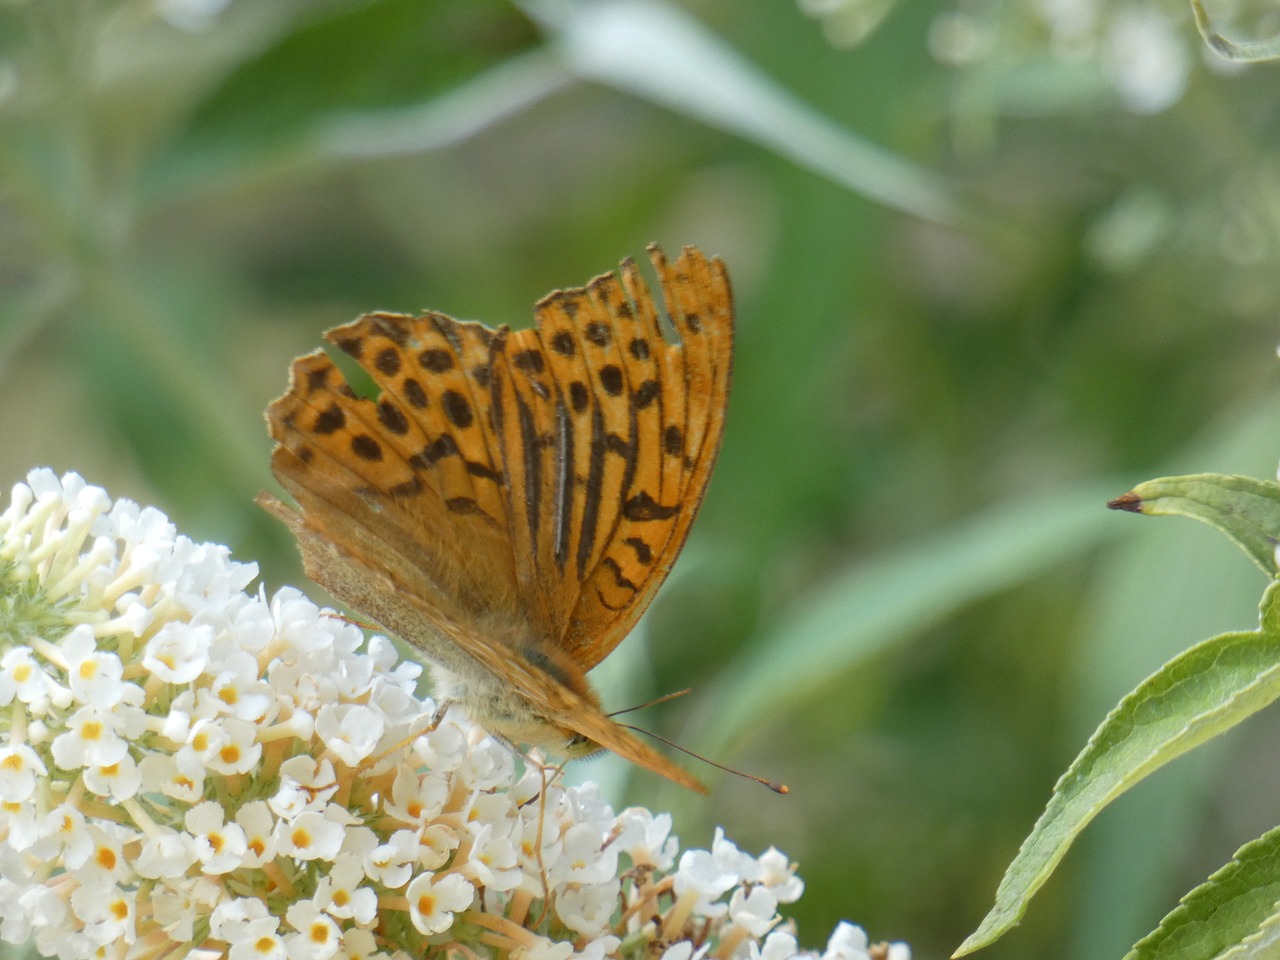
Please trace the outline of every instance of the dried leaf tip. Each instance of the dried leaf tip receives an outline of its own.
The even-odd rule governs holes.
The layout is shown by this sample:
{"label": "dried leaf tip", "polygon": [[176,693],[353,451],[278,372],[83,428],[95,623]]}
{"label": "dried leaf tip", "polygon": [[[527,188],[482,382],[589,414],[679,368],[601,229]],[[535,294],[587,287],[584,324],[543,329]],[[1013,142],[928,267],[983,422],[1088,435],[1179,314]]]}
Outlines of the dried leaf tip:
{"label": "dried leaf tip", "polygon": [[1130,491],[1108,502],[1107,507],[1113,510],[1119,510],[1141,514],[1143,506],[1143,499],[1135,493]]}

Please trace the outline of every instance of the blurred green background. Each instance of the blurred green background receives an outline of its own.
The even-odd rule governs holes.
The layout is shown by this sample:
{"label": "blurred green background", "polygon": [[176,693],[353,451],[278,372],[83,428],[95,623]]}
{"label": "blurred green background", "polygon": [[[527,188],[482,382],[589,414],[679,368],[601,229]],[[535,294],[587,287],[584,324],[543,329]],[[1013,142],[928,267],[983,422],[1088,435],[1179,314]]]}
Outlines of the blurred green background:
{"label": "blurred green background", "polygon": [[[440,309],[460,317],[525,325],[539,295],[587,280],[656,239],[670,250],[694,242],[728,262],[740,316],[735,388],[722,458],[686,553],[640,630],[602,669],[606,703],[619,706],[690,684],[696,693],[648,712],[647,724],[693,749],[791,784],[787,799],[718,775],[705,801],[600,760],[577,771],[605,781],[615,800],[673,809],[685,844],[706,845],[717,822],[746,850],[778,845],[798,861],[809,890],[793,908],[802,944],[819,948],[842,917],[928,957],[946,956],[985,914],[999,877],[1071,758],[1117,698],[1177,649],[1213,633],[1252,626],[1263,581],[1247,560],[1206,529],[1108,513],[1104,500],[1153,475],[1206,470],[1272,476],[1280,447],[1276,352],[1280,276],[1280,123],[1273,67],[1233,68],[1209,57],[1182,2],[935,0],[505,2],[486,0],[0,0],[0,480],[9,485],[39,464],[78,471],[111,492],[163,507],[185,532],[259,561],[268,589],[303,581],[291,541],[251,501],[272,483],[261,408],[284,389],[288,360],[318,344],[320,332],[369,309]],[[1160,774],[1101,816],[993,958],[1116,958],[1236,847],[1274,824],[1277,719],[1269,713]],[[1223,33],[1258,38],[1280,29],[1273,4],[1211,3]]]}

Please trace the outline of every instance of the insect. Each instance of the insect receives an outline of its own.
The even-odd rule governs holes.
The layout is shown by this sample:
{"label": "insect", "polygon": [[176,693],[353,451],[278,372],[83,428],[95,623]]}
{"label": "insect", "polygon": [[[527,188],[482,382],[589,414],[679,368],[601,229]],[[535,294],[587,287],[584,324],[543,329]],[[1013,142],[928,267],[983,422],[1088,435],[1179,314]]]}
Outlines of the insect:
{"label": "insect", "polygon": [[328,355],[319,350],[293,361],[288,391],[267,408],[274,476],[298,504],[297,510],[264,493],[258,502],[287,524],[298,540],[307,574],[339,600],[415,647],[432,667],[438,701],[462,706],[477,723],[513,748],[531,744],[570,759],[606,749],[694,791],[706,792],[694,777],[607,716],[585,675],[626,637],[670,571],[698,510],[721,442],[732,367],[733,313],[729,282],[722,262],[688,246],[672,263],[652,245],[648,253],[660,283],[665,318],[633,261],[578,288],[555,291],[536,303],[534,328],[511,332],[430,312],[417,316],[374,312],[326,333],[326,339],[356,360],[381,391],[375,400],[356,395]]}

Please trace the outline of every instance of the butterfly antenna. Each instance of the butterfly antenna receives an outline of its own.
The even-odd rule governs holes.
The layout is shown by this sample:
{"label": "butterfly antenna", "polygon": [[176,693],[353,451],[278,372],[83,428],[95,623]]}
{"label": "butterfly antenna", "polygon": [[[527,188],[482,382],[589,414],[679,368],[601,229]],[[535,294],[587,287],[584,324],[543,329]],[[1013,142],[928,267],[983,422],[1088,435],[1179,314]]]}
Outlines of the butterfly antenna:
{"label": "butterfly antenna", "polygon": [[607,716],[611,718],[643,709],[672,700],[691,693],[693,688],[685,688],[685,689],[665,694],[653,700],[634,706],[611,712]]}
{"label": "butterfly antenna", "polygon": [[[724,765],[694,752],[654,732],[628,724],[618,724],[624,728],[638,733],[642,733],[659,741],[678,751],[728,773],[756,782],[781,795],[789,794],[789,787],[785,784],[756,776]],[[668,699],[681,694],[672,694],[662,699]]]}

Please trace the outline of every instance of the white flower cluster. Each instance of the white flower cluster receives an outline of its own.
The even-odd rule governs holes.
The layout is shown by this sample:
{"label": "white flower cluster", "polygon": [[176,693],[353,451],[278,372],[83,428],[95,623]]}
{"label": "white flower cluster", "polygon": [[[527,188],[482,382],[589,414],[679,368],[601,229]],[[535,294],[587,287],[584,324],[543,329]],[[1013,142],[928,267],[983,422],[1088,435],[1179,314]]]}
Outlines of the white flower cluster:
{"label": "white flower cluster", "polygon": [[[635,807],[615,814],[592,787],[549,786],[536,764],[521,771],[512,755],[464,719],[433,725],[434,704],[415,695],[419,666],[400,662],[387,639],[363,633],[287,588],[270,598],[244,593],[257,568],[229,560],[228,549],[183,538],[159,511],[110,498],[78,477],[39,469],[17,486],[0,522],[0,937],[66,960],[226,956],[234,960],[325,960],[329,958],[518,957],[523,960],[642,957],[669,960],[787,960],[801,952],[776,910],[803,891],[792,864],[775,849],[752,858],[718,834],[710,851],[680,851],[668,817]],[[824,960],[907,959],[903,944],[870,946],[860,928],[842,923],[830,940]]]}

